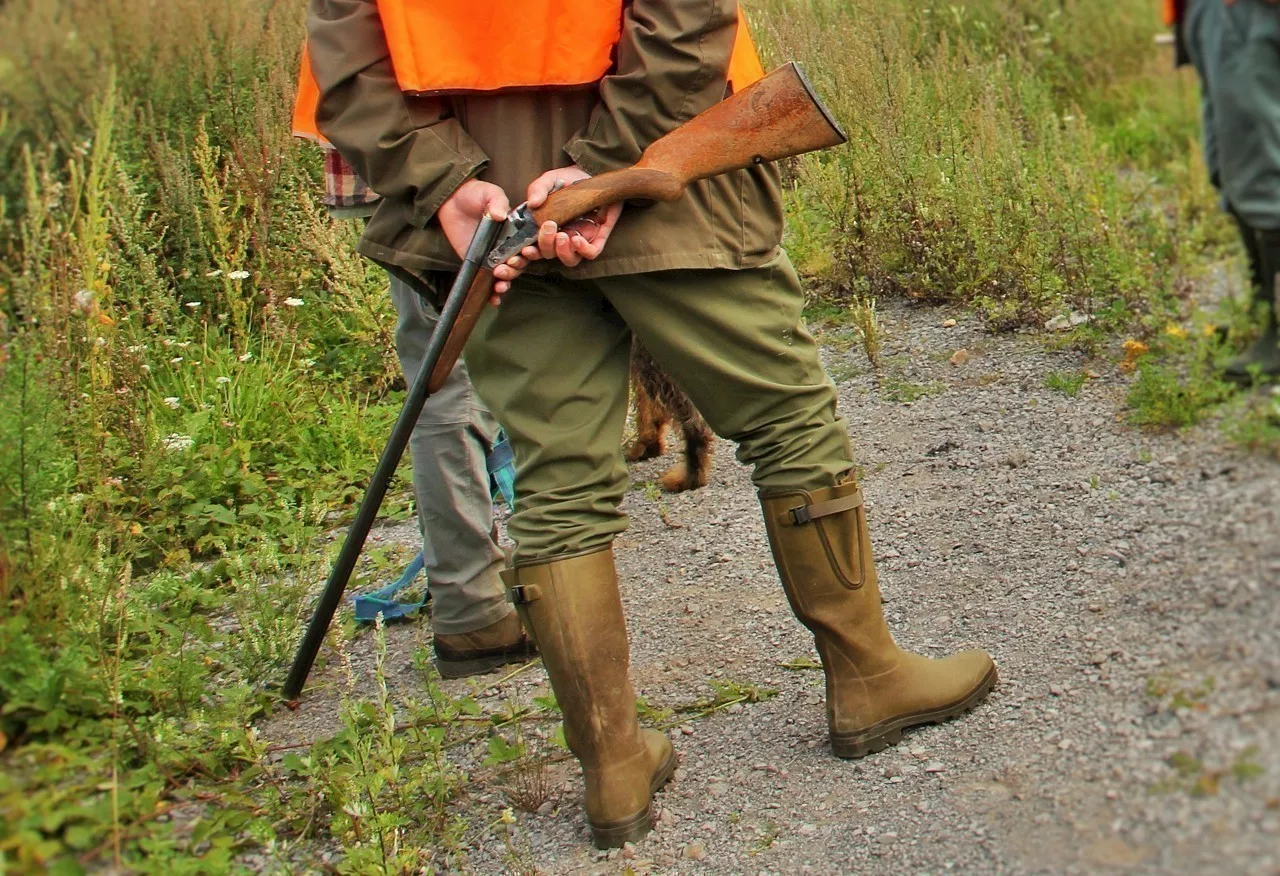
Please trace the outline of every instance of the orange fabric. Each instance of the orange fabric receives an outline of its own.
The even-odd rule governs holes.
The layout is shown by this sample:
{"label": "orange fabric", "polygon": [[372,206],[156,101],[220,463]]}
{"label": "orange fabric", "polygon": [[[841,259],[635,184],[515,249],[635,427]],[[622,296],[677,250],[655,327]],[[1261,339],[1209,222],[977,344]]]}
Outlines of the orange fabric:
{"label": "orange fabric", "polygon": [[612,52],[620,36],[623,13],[623,0],[381,0],[377,2],[398,82],[405,92],[453,92],[585,85],[600,80],[613,64]]}
{"label": "orange fabric", "polygon": [[[488,4],[469,0],[377,0],[398,84],[405,92],[460,92],[584,85],[599,81],[613,67],[613,53],[621,34],[624,0],[492,0]],[[727,78],[732,91],[739,91],[766,75],[739,5],[737,30]],[[320,95],[304,45],[292,126],[294,135],[324,143],[315,121]],[[509,21],[525,22],[516,30],[506,27]],[[545,7],[532,14],[530,6]]]}
{"label": "orange fabric", "polygon": [[302,51],[300,74],[292,121],[292,132],[296,136],[328,145],[328,141],[319,132],[316,120],[320,95],[318,85],[314,77],[311,66],[308,46],[304,44]]}
{"label": "orange fabric", "polygon": [[1179,5],[1176,0],[1163,0],[1163,16],[1165,25],[1171,27],[1178,23],[1179,17]]}
{"label": "orange fabric", "polygon": [[738,24],[728,72],[728,82],[732,90],[736,93],[764,77],[765,73],[743,11],[739,3],[738,10]]}

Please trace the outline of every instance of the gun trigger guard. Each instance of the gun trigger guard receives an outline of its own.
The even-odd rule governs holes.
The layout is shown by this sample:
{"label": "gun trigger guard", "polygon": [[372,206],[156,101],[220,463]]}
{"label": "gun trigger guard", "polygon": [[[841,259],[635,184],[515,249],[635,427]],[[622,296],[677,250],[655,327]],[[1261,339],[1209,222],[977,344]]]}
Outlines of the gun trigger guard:
{"label": "gun trigger guard", "polygon": [[523,203],[512,210],[499,232],[495,243],[484,261],[484,267],[491,270],[501,265],[514,256],[519,254],[523,248],[534,243],[537,238],[537,227],[531,212]]}

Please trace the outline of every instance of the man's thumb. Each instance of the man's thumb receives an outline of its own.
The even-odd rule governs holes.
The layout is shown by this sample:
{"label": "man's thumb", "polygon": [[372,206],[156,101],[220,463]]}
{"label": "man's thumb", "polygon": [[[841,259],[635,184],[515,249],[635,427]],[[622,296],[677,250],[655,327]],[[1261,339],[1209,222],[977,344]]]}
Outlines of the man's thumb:
{"label": "man's thumb", "polygon": [[485,203],[485,212],[488,216],[496,221],[501,221],[505,220],[510,210],[509,201],[505,193],[499,188],[494,186],[487,195]]}

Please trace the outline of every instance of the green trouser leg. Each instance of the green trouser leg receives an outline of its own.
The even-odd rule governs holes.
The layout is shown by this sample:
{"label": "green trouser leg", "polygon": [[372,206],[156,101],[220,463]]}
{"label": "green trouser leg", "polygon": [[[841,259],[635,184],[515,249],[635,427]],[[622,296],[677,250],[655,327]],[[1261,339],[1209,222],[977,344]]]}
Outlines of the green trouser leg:
{"label": "green trouser leg", "polygon": [[837,415],[835,389],[821,368],[817,345],[802,324],[803,293],[788,260],[782,255],[755,269],[669,271],[577,281],[558,276],[522,278],[499,308],[486,314],[466,352],[467,362],[476,389],[506,429],[515,450],[517,503],[507,531],[517,543],[516,565],[601,549],[627,526],[618,506],[627,491],[628,475],[620,446],[627,413],[630,338],[632,331],[682,387],[718,434],[738,443],[738,459],[752,468],[752,479],[760,490],[827,488],[853,467],[845,421]]}

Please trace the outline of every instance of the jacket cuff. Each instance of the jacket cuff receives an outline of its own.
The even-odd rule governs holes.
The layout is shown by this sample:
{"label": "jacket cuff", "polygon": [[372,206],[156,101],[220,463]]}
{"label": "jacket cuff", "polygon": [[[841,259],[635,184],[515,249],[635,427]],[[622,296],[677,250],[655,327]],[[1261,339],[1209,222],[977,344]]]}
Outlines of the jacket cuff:
{"label": "jacket cuff", "polygon": [[562,148],[582,170],[593,176],[631,166],[640,158],[640,154],[632,154],[635,148],[629,148],[626,139],[622,137],[614,120],[600,108],[596,108],[597,117]]}
{"label": "jacket cuff", "polygon": [[435,183],[421,187],[413,201],[413,221],[416,226],[424,228],[431,222],[440,208],[457,190],[464,182],[477,176],[488,163],[488,158],[461,160],[451,166],[447,174]]}

